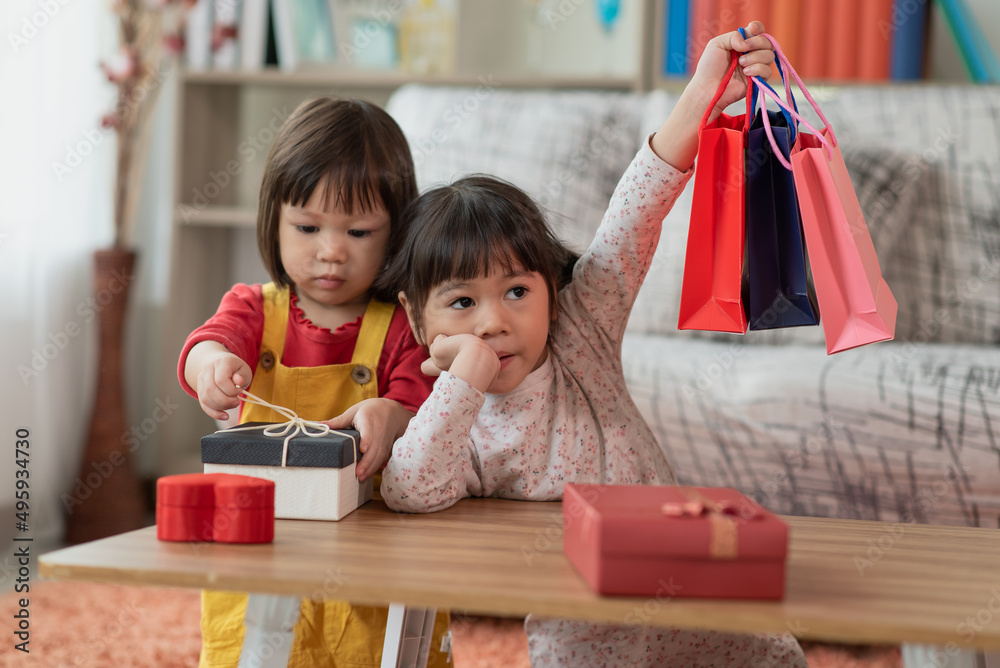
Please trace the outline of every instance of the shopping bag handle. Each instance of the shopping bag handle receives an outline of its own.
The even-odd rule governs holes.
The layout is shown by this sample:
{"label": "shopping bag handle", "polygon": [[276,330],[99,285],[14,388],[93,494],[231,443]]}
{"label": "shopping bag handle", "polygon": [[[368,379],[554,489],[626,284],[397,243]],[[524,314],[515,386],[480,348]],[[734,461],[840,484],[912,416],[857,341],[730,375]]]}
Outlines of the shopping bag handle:
{"label": "shopping bag handle", "polygon": [[[709,117],[722,96],[738,65],[738,60],[739,54],[735,51],[731,51],[731,63],[718,88],[712,100],[707,107],[702,118],[699,128],[699,132],[707,126]],[[744,133],[748,132],[752,115],[751,104],[751,100],[752,86],[748,85],[746,96],[746,112],[744,122]]]}
{"label": "shopping bag handle", "polygon": [[[808,121],[797,112],[788,108],[776,93],[764,84],[757,81],[755,76],[752,85],[759,88],[764,94],[772,97],[782,109],[787,111],[800,123],[810,130],[824,147],[828,159],[832,160],[835,143],[831,143],[832,136],[828,139]],[[785,159],[774,138],[768,115],[763,113],[764,128],[772,147],[775,156],[786,169],[791,170],[791,164]],[[802,149],[798,140],[792,149],[792,155]]]}
{"label": "shopping bag handle", "polygon": [[[798,113],[798,108],[786,77],[785,72],[781,65],[781,61],[775,56],[775,62],[785,90],[786,100],[793,109]],[[791,144],[794,145],[798,132],[798,128],[791,115],[784,108],[780,109],[791,131]],[[758,105],[758,92],[756,88],[749,86],[753,89],[751,107],[752,113],[755,113]],[[748,39],[744,28],[739,26],[738,30],[741,36],[744,40]],[[758,82],[769,88],[774,92],[769,83],[765,80],[758,78]],[[766,99],[762,99],[762,105],[764,108],[762,112],[766,114]]]}
{"label": "shopping bag handle", "polygon": [[[808,90],[804,83],[784,54],[776,39],[768,33],[761,33],[771,44],[779,62],[795,80],[801,91],[812,106],[821,120],[827,132],[827,135],[832,143],[833,147],[837,147],[838,143],[831,125]],[[780,106],[783,106],[782,101],[775,96]],[[790,87],[787,92],[790,94]],[[787,81],[785,86],[788,87]]]}

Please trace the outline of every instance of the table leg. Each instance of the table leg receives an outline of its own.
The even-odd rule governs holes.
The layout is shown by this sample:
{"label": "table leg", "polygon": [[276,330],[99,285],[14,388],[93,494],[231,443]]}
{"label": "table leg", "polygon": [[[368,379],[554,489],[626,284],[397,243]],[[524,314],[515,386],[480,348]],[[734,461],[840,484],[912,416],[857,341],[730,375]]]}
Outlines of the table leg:
{"label": "table leg", "polygon": [[962,650],[952,645],[943,647],[905,643],[901,647],[903,668],[1000,668],[1000,653],[989,652],[985,654],[975,650]]}
{"label": "table leg", "polygon": [[381,668],[425,668],[428,660],[436,612],[436,608],[422,608],[406,607],[401,604],[392,603],[389,607],[382,659]]}
{"label": "table leg", "polygon": [[238,668],[283,668],[287,666],[293,640],[293,628],[299,617],[301,604],[300,597],[293,597],[259,594],[249,594],[245,617],[246,631],[240,657]]}

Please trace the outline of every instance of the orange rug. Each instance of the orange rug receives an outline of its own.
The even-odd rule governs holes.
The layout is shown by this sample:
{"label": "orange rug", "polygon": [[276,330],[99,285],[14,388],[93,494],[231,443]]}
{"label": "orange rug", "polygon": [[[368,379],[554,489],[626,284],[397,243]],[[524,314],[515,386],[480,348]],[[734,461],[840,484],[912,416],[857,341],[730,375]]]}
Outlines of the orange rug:
{"label": "orange rug", "polygon": [[[0,668],[31,666],[51,668],[189,668],[196,666],[200,647],[199,614],[199,592],[195,590],[152,588],[67,582],[31,582],[29,613],[29,654],[15,650],[13,615],[17,612],[19,595],[9,592],[0,599],[0,618],[8,621],[0,651]],[[487,618],[453,615],[453,657],[456,668],[528,668],[527,643],[521,620]],[[803,643],[810,666],[817,668],[847,667],[866,668],[894,668],[902,665],[897,647],[858,647]]]}

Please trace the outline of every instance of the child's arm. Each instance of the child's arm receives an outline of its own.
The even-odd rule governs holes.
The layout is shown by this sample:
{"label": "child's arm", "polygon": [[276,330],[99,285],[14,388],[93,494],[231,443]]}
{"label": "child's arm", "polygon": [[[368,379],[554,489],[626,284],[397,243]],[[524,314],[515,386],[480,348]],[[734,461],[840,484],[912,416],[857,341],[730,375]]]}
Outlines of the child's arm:
{"label": "child's arm", "polygon": [[189,336],[181,351],[178,362],[178,379],[185,392],[198,399],[204,411],[214,419],[225,420],[229,416],[223,411],[238,406],[236,384],[247,388],[255,371],[263,332],[263,300],[260,285],[237,284],[224,295],[215,314]]}
{"label": "child's arm", "polygon": [[[356,472],[359,480],[364,481],[382,467],[392,454],[393,442],[403,436],[411,419],[415,414],[397,402],[390,399],[378,398],[363,401],[325,423],[333,429],[356,428],[362,436],[359,448],[364,455],[359,463]],[[440,334],[430,346],[430,357],[423,362],[422,369],[425,374],[435,377],[448,370],[480,392],[485,392],[499,371],[499,358],[485,342],[473,335],[460,335],[448,337]]]}
{"label": "child's arm", "polygon": [[220,343],[206,339],[194,345],[187,354],[184,371],[185,379],[189,386],[196,390],[199,403],[208,416],[225,421],[228,417],[226,411],[239,405],[238,395],[241,389],[249,386],[252,376],[249,366]]}
{"label": "child's arm", "polygon": [[[698,143],[698,128],[705,112],[729,67],[732,51],[747,52],[746,73],[738,68],[709,118],[715,118],[727,105],[746,97],[746,74],[768,76],[773,58],[770,42],[758,36],[744,40],[737,31],[713,38],[707,45],[694,75],[663,125],[640,150],[617,186],[601,225],[589,249],[577,264],[572,283],[560,296],[560,305],[566,317],[582,331],[591,348],[605,350],[612,358],[617,357],[623,331],[636,296],[648,270],[659,241],[661,224],[691,176]],[[748,35],[760,35],[764,26],[755,20],[748,29]]]}
{"label": "child's arm", "polygon": [[410,422],[403,436],[394,443],[392,454],[383,472],[381,495],[391,510],[410,512],[433,512],[450,507],[460,499],[484,494],[478,462],[472,443],[471,433],[477,417],[485,402],[485,394],[449,372],[441,372],[430,395]]}

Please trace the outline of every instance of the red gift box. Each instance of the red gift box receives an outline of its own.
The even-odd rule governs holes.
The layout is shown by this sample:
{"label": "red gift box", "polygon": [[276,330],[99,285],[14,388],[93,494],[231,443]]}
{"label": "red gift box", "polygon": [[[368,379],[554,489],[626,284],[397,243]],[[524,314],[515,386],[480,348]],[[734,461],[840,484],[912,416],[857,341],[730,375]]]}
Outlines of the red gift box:
{"label": "red gift box", "polygon": [[736,490],[727,488],[566,484],[563,497],[564,553],[593,590],[606,595],[748,599],[782,599],[784,592],[784,578],[789,529],[782,520]]}
{"label": "red gift box", "polygon": [[273,541],[275,515],[274,496],[275,486],[272,481],[246,476],[220,473],[208,474],[197,473],[168,476],[158,479],[156,513],[157,536],[159,540],[189,542],[264,543]]}

